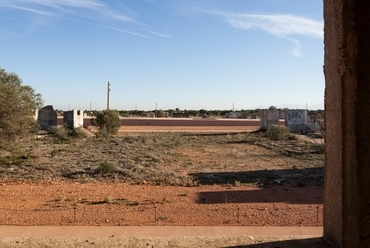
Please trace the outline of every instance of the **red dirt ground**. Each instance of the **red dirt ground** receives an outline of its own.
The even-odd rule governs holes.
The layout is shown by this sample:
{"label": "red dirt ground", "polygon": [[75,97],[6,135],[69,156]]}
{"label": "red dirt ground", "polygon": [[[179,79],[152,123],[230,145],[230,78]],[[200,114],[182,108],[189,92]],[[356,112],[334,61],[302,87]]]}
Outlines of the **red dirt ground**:
{"label": "red dirt ground", "polygon": [[[323,225],[322,212],[322,202],[323,186],[306,185],[301,187],[296,185],[282,184],[275,184],[262,188],[251,185],[231,185],[225,186],[213,185],[190,187],[131,185],[119,182],[79,182],[56,180],[40,181],[36,182],[21,180],[0,179],[0,225],[181,225],[206,226],[210,225],[283,226],[319,226]],[[119,133],[154,132],[162,131],[185,132],[222,132],[255,130],[259,127],[163,127],[132,127],[120,127]],[[94,132],[93,127],[88,128]]]}
{"label": "red dirt ground", "polygon": [[107,183],[95,182],[84,183],[59,181],[44,181],[40,182],[12,181],[4,179],[0,181],[0,225],[196,225],[200,226],[213,225],[284,226],[313,226],[322,225],[322,187],[307,185],[303,187],[292,185],[273,185],[263,188],[242,185],[230,186],[210,186],[186,187],[135,185],[130,185],[118,182]]}

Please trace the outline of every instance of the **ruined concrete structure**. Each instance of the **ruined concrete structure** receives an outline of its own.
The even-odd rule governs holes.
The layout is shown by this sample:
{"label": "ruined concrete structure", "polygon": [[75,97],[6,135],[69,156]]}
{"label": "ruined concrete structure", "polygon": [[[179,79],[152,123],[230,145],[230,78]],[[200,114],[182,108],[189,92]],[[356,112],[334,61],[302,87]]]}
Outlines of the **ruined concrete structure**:
{"label": "ruined concrete structure", "polygon": [[325,0],[324,5],[324,25],[325,61],[324,71],[326,84],[325,95],[325,179],[324,202],[324,238],[331,241],[337,247],[370,247],[370,143],[368,122],[370,122],[370,36],[369,28],[370,18],[370,0]]}
{"label": "ruined concrete structure", "polygon": [[73,110],[69,111],[65,111],[63,117],[63,123],[67,125],[67,127],[72,128],[76,128],[83,127],[84,123],[84,114],[83,110]]}
{"label": "ruined concrete structure", "polygon": [[232,111],[234,112],[230,112],[225,115],[226,118],[231,118],[236,119],[241,117],[241,114],[238,112]]}
{"label": "ruined concrete structure", "polygon": [[290,133],[300,133],[304,134],[305,133],[314,131],[320,128],[316,120],[314,121],[308,121],[308,112],[306,109],[284,110],[270,110],[264,109],[266,110],[261,110],[260,124],[260,128],[265,130],[269,130],[273,125],[278,125],[282,124],[281,119],[285,119],[285,124],[289,129]]}
{"label": "ruined concrete structure", "polygon": [[278,110],[270,110],[264,109],[266,110],[261,110],[260,115],[260,129],[268,130],[274,125],[279,125],[280,111]]}
{"label": "ruined concrete structure", "polygon": [[302,131],[306,132],[311,130],[311,129],[308,125],[308,111],[305,109],[297,109],[293,110],[286,110],[285,119],[285,126],[287,126],[288,127],[290,132],[295,133],[302,133]]}
{"label": "ruined concrete structure", "polygon": [[155,118],[156,117],[154,112],[148,112],[147,115],[147,117]]}
{"label": "ruined concrete structure", "polygon": [[48,130],[53,126],[57,126],[57,114],[52,105],[48,105],[38,110],[37,119],[41,129],[44,130]]}

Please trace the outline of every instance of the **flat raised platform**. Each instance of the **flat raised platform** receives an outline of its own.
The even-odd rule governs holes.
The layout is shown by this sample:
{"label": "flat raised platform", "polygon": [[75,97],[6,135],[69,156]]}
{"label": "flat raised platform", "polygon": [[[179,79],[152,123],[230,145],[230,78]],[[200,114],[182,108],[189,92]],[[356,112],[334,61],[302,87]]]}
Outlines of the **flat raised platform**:
{"label": "flat raised platform", "polygon": [[322,239],[323,227],[274,227],[228,226],[0,226],[0,247],[67,247],[158,247],[250,247],[298,247],[302,248],[307,247],[331,247]]}

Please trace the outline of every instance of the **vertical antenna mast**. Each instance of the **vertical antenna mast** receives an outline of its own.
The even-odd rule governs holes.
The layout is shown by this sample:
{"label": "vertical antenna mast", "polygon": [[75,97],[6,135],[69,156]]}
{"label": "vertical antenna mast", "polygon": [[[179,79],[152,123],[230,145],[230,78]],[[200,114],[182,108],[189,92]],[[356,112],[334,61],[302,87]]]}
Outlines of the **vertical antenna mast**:
{"label": "vertical antenna mast", "polygon": [[110,92],[111,88],[110,90],[110,84],[108,80],[107,91],[107,110],[109,110],[109,106],[110,107],[109,105],[110,101]]}

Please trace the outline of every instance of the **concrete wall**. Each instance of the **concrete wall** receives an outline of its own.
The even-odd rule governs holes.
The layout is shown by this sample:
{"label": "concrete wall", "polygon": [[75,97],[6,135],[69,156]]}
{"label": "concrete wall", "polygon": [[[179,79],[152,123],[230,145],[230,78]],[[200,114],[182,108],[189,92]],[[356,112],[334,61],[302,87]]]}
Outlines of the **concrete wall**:
{"label": "concrete wall", "polygon": [[122,118],[121,121],[123,126],[259,126],[259,120],[233,119],[223,119],[201,118],[144,118]]}
{"label": "concrete wall", "polygon": [[[248,127],[255,126],[256,130],[260,124],[260,120],[256,119],[224,119],[202,118],[144,118],[121,118],[121,122],[122,126],[250,126]],[[84,117],[84,126],[91,126],[91,117]],[[61,125],[62,123],[60,120],[59,122]],[[284,125],[282,121],[280,124]]]}
{"label": "concrete wall", "polygon": [[278,110],[270,110],[264,109],[266,110],[261,110],[260,115],[260,129],[263,129],[268,130],[274,125],[279,125],[280,111]]}
{"label": "concrete wall", "polygon": [[65,111],[63,117],[63,123],[64,123],[70,128],[76,128],[83,127],[84,123],[84,114],[83,110],[72,110],[70,111]]}
{"label": "concrete wall", "polygon": [[57,114],[52,105],[48,105],[38,110],[37,119],[38,122],[42,130],[48,130],[53,126],[57,126]]}
{"label": "concrete wall", "polygon": [[324,202],[324,237],[332,242],[335,247],[370,247],[370,143],[368,122],[370,124],[370,34],[369,30],[370,16],[370,0],[325,0],[324,5],[324,21],[325,65],[324,69],[326,85],[325,94],[325,179]]}
{"label": "concrete wall", "polygon": [[285,124],[289,129],[290,132],[295,133],[300,133],[302,129],[303,130],[308,131],[310,128],[308,126],[307,118],[308,114],[306,109],[298,109],[294,110],[286,110],[285,119]]}

